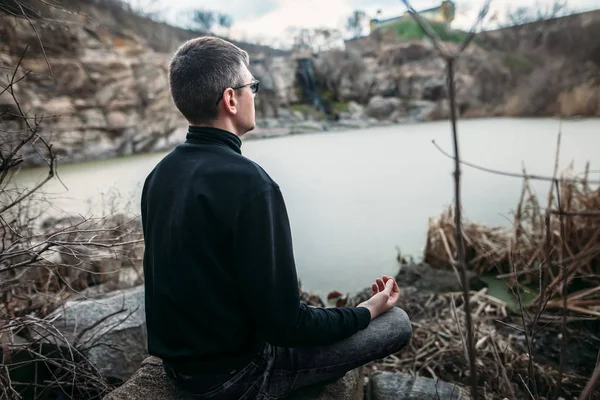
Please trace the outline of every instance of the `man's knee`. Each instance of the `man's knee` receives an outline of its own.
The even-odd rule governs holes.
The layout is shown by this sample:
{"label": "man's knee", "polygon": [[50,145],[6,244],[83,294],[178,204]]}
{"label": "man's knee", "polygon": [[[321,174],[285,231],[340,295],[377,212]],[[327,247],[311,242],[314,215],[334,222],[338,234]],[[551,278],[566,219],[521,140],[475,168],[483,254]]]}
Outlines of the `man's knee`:
{"label": "man's knee", "polygon": [[397,351],[405,347],[410,342],[412,335],[412,327],[410,319],[406,312],[402,309],[398,307],[393,308],[377,318],[377,319],[381,319],[380,323],[383,324],[385,329],[392,334],[391,346]]}

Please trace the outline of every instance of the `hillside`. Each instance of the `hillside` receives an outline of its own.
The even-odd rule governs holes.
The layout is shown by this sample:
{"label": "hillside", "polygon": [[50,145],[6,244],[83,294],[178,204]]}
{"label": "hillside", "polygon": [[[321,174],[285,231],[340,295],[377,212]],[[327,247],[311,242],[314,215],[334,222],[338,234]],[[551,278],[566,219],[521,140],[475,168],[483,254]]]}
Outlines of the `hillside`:
{"label": "hillside", "polygon": [[[463,117],[484,116],[600,116],[600,15],[600,10],[581,14],[488,32],[480,34],[459,60],[457,68],[460,110]],[[428,40],[419,39],[423,34],[409,21],[403,21],[400,25],[376,32],[367,37],[347,42],[347,53],[363,66],[354,69],[352,77],[340,77],[338,85],[342,92],[352,83],[354,91],[367,99],[378,94],[402,99],[409,102],[434,101],[439,108],[447,97],[445,88],[444,65],[435,54],[434,48]],[[447,32],[445,36],[451,46],[455,46],[460,32]],[[330,59],[341,59],[340,54],[330,53]],[[351,92],[343,95],[351,97]]]}
{"label": "hillside", "polygon": [[[40,132],[51,140],[62,163],[166,150],[182,140],[188,125],[174,107],[168,90],[167,75],[169,58],[182,42],[200,34],[140,17],[125,9],[118,0],[63,0],[63,8],[40,7],[41,0],[27,0],[38,12],[27,11],[29,19],[10,16],[20,10],[5,8],[0,27],[0,61],[3,69],[12,71],[27,47],[20,71],[32,72],[14,88],[22,107],[29,115],[45,116]],[[346,42],[346,48],[322,53],[315,57],[298,55],[247,43],[236,43],[251,54],[251,71],[261,82],[261,90],[256,99],[258,127],[248,138],[345,127],[365,127],[375,123],[397,123],[448,118],[449,112],[444,64],[429,41],[415,36],[414,27],[408,23],[389,30],[376,32],[368,37]],[[600,116],[600,10],[481,34],[462,56],[457,65],[458,108],[462,118],[501,116]],[[0,95],[0,129],[5,132],[22,132],[23,120],[14,117],[14,104],[7,92]],[[33,149],[24,149],[26,166],[41,161]],[[447,36],[449,46],[458,46],[456,34]]]}

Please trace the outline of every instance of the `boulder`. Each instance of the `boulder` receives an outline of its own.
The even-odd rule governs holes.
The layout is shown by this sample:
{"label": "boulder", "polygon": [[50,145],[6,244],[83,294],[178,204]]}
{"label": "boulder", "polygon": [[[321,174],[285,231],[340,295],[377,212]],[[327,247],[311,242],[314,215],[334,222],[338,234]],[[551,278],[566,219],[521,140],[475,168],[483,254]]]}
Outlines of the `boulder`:
{"label": "boulder", "polygon": [[57,115],[67,115],[73,113],[74,110],[73,103],[70,98],[65,96],[61,96],[49,100],[42,105],[42,109],[44,113],[48,116]]}
{"label": "boulder", "polygon": [[102,109],[97,108],[93,109],[88,109],[81,112],[79,114],[81,121],[88,129],[94,128],[95,129],[102,129],[107,127],[106,119]]}
{"label": "boulder", "polygon": [[348,110],[351,115],[350,119],[363,119],[364,117],[364,107],[361,105],[351,100],[348,104]]}
{"label": "boulder", "polygon": [[[431,112],[426,116],[424,120],[434,121],[439,120],[449,119],[451,115],[450,107],[450,103],[448,99],[443,99],[436,102],[435,106]],[[457,110],[457,116],[459,115],[458,112],[460,110]]]}
{"label": "boulder", "polygon": [[470,397],[465,390],[456,385],[433,379],[421,377],[414,377],[408,374],[403,373],[383,372],[374,372],[371,377],[367,391],[368,395],[367,398],[371,400],[429,400],[433,399],[440,400],[466,400]]}
{"label": "boulder", "polygon": [[302,121],[303,121],[306,119],[304,114],[301,111],[295,110],[292,113],[292,114],[295,120]]}
{"label": "boulder", "polygon": [[[398,273],[395,278],[401,288],[408,286],[414,287],[419,290],[437,293],[444,292],[460,292],[462,288],[457,276],[453,270],[438,269],[434,268],[427,264],[423,263],[419,264],[407,264],[401,265]],[[470,287],[473,290],[479,290],[486,286],[484,282],[475,274],[471,271],[467,271]]]}
{"label": "boulder", "polygon": [[418,121],[428,121],[432,119],[431,117],[436,109],[436,103],[431,101],[424,101],[419,100],[415,101],[410,101],[408,105],[408,115]]}
{"label": "boulder", "polygon": [[397,110],[402,102],[397,98],[392,97],[388,98],[385,98],[381,96],[373,96],[369,101],[367,108],[367,114],[373,118],[382,119],[389,118],[393,112]]}
{"label": "boulder", "polygon": [[363,384],[364,380],[362,367],[348,372],[341,378],[333,382],[326,384],[318,384],[300,390],[288,396],[287,400],[302,400],[306,399],[323,400],[362,400],[364,396],[364,391]]}
{"label": "boulder", "polygon": [[[87,358],[104,376],[124,380],[128,379],[139,367],[142,362],[147,356],[147,334],[145,322],[144,293],[144,285],[109,293],[98,297],[70,300],[46,318],[50,320],[55,319],[54,325],[69,343],[82,349]],[[60,346],[60,342],[55,345]]]}
{"label": "boulder", "polygon": [[107,119],[108,126],[111,128],[118,128],[125,127],[130,124],[128,124],[129,117],[124,113],[119,111],[112,111],[107,114],[106,120]]}
{"label": "boulder", "polygon": [[[140,369],[124,384],[106,396],[104,400],[181,400],[194,399],[190,396],[177,387],[166,375],[163,369],[161,360],[151,356],[144,360]],[[363,398],[363,380],[362,373],[358,370],[349,371],[343,378],[328,384],[318,385],[301,390],[286,398],[292,400],[308,399],[319,400],[358,400]]]}

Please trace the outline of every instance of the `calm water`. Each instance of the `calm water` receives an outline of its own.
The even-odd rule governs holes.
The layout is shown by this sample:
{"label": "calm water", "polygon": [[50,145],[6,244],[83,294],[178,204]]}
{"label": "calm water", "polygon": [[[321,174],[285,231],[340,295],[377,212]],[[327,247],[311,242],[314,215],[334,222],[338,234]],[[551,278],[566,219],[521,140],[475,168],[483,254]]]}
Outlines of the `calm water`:
{"label": "calm water", "polygon": [[[421,258],[429,218],[437,216],[453,201],[453,161],[443,155],[431,144],[432,139],[450,153],[452,145],[448,122],[437,122],[332,133],[308,135],[244,142],[243,153],[263,166],[280,185],[286,200],[293,233],[297,268],[304,287],[322,293],[335,288],[342,291],[353,291],[368,286],[379,274],[395,274],[397,247],[405,254]],[[165,154],[151,154],[111,160],[60,166],[59,174],[68,191],[56,180],[44,188],[47,195],[55,199],[56,208],[49,213],[57,213],[59,208],[71,214],[98,215],[111,210],[139,213],[139,196],[144,177]],[[466,160],[493,168],[519,172],[523,161],[529,173],[551,175],[553,168],[557,133],[560,125],[558,120],[487,119],[464,121],[459,124],[461,156]],[[468,220],[507,226],[520,194],[522,182],[518,179],[493,175],[463,167],[463,193],[465,216]],[[562,122],[561,166],[566,167],[573,160],[576,173],[584,170],[587,160],[596,171],[600,168],[600,119]],[[18,179],[31,185],[44,171],[39,169],[22,171]],[[547,182],[533,185],[544,200],[549,187]]]}

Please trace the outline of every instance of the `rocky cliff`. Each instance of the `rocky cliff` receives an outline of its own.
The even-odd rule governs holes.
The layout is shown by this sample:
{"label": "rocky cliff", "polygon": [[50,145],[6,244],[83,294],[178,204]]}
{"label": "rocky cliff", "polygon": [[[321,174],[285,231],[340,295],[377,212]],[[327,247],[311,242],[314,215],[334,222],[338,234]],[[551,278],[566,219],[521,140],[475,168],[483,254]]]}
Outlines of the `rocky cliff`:
{"label": "rocky cliff", "polygon": [[[0,61],[2,69],[11,75],[20,58],[23,57],[16,77],[27,76],[13,87],[20,106],[30,120],[44,116],[38,132],[52,141],[54,151],[62,162],[69,162],[121,156],[167,149],[184,138],[187,125],[175,107],[169,95],[167,76],[170,57],[179,45],[199,34],[145,19],[130,13],[116,1],[66,1],[63,8],[42,7],[33,0],[29,0],[39,13],[29,13],[28,18],[18,17],[0,13]],[[264,84],[265,90],[258,105],[265,108],[269,103],[286,104],[295,101],[294,80],[294,61],[284,52],[246,43],[236,43],[248,51],[253,61],[253,67]],[[5,136],[23,134],[25,125],[9,92],[0,93],[0,130],[3,134],[3,142],[12,143],[14,138]],[[44,162],[41,158],[35,156],[35,148],[22,148],[26,165]],[[8,83],[3,78],[3,88]]]}
{"label": "rocky cliff", "polygon": [[[0,61],[3,70],[11,72],[24,53],[18,76],[29,70],[29,75],[15,86],[15,93],[28,117],[45,116],[39,131],[51,139],[62,163],[169,149],[183,138],[187,125],[172,103],[166,82],[169,58],[181,42],[199,34],[145,19],[128,12],[115,0],[64,1],[64,9],[43,8],[43,12],[28,15],[29,19],[0,14]],[[284,134],[330,127],[364,126],[369,123],[384,123],[446,118],[449,112],[444,64],[427,40],[399,41],[393,31],[383,31],[368,37],[346,43],[346,49],[322,53],[312,59],[316,89],[324,101],[330,123],[323,111],[299,104],[302,100],[296,55],[260,46],[237,42],[251,54],[251,71],[263,83],[257,100],[258,129],[247,137]],[[462,117],[495,116],[600,116],[600,11],[485,33],[476,39],[459,60],[456,75],[459,111]],[[7,91],[0,95],[0,132],[23,132],[23,120],[15,117],[15,104]],[[36,164],[34,149],[24,148],[26,164]]]}
{"label": "rocky cliff", "polygon": [[[459,60],[456,69],[459,113],[464,117],[485,116],[600,116],[600,11],[580,14],[482,33],[469,46]],[[425,107],[430,111],[423,116],[427,119],[447,118],[448,112],[444,62],[438,57],[432,44],[426,40],[399,41],[395,30],[377,31],[368,37],[347,42],[346,51],[336,51],[323,54],[317,62],[321,83],[338,101],[351,100],[367,102],[376,95],[396,100],[395,116]],[[391,114],[384,108],[376,107],[371,112],[377,117]],[[445,43],[456,48],[457,43]]]}

